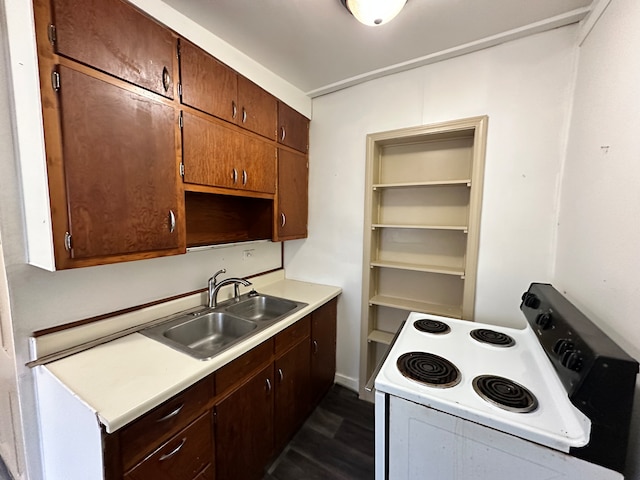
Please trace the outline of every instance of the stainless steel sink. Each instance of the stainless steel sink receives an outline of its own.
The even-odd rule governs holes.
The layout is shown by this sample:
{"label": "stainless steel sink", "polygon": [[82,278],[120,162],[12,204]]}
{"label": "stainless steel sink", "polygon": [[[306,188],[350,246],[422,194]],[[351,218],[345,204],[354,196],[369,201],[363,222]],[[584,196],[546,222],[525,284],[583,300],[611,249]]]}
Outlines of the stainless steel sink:
{"label": "stainless steel sink", "polygon": [[169,317],[166,321],[144,329],[139,333],[200,360],[208,360],[227,349],[305,307],[306,303],[292,301],[253,292],[225,302],[212,309],[204,307],[198,310],[186,312]]}
{"label": "stainless steel sink", "polygon": [[246,297],[237,303],[226,308],[226,311],[233,314],[249,320],[259,322],[270,321],[283,316],[293,311],[298,307],[299,303],[284,299],[265,295],[258,295],[256,296]]}

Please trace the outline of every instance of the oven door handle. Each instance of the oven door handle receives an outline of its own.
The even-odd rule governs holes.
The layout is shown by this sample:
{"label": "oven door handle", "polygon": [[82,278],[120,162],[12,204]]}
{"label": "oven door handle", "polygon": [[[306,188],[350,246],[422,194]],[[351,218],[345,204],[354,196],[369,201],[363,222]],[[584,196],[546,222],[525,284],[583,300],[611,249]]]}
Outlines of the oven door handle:
{"label": "oven door handle", "polygon": [[375,380],[378,374],[386,360],[396,341],[406,322],[406,320],[404,320],[399,327],[392,340],[386,352],[383,357],[377,365],[374,371],[369,380],[365,386],[365,390],[368,392],[372,392],[374,388]]}

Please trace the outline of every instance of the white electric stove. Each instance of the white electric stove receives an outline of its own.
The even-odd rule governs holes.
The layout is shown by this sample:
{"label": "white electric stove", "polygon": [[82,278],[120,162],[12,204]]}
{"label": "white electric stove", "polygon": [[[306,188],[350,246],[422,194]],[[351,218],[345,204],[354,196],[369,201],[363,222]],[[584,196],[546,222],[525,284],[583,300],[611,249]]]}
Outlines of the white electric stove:
{"label": "white electric stove", "polygon": [[[399,331],[375,380],[376,422],[376,479],[492,480],[497,479],[620,479],[625,457],[630,413],[638,364],[621,350],[550,285],[533,284],[523,297],[522,309],[528,321],[527,328],[521,330],[411,312]],[[612,416],[600,410],[614,410]]]}

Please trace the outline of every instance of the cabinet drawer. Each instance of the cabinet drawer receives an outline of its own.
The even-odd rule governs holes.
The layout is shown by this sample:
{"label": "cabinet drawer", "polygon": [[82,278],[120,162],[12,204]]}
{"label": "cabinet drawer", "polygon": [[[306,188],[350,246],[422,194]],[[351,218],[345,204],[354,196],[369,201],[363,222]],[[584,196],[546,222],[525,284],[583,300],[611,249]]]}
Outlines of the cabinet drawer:
{"label": "cabinet drawer", "polygon": [[213,450],[211,416],[208,412],[176,435],[166,442],[141,463],[125,475],[125,480],[167,480],[179,478],[187,480],[197,478],[208,478],[202,475],[206,467],[210,470],[213,457]]}
{"label": "cabinet drawer", "polygon": [[269,339],[223,367],[215,373],[216,379],[216,395],[222,394],[234,386],[240,385],[243,379],[266,364],[271,362],[274,346],[273,339]]}
{"label": "cabinet drawer", "polygon": [[213,396],[213,377],[209,376],[153,410],[123,429],[120,435],[123,469],[128,470],[159,443],[180,430],[191,421],[205,409],[209,401]]}
{"label": "cabinet drawer", "polygon": [[275,354],[277,356],[285,352],[305,338],[310,336],[310,316],[308,315],[295,323],[276,335],[275,340]]}

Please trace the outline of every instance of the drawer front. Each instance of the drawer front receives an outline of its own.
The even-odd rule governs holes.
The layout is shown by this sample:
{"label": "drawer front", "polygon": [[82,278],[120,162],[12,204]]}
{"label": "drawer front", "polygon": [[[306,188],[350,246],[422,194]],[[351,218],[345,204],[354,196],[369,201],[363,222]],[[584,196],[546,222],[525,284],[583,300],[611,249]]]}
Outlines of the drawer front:
{"label": "drawer front", "polygon": [[153,410],[123,429],[120,436],[122,454],[123,470],[128,470],[157,446],[161,442],[182,429],[205,409],[214,395],[213,378],[211,375]]}
{"label": "drawer front", "polygon": [[305,338],[310,337],[310,316],[308,315],[295,323],[276,335],[275,340],[275,354],[278,356],[285,352]]}
{"label": "drawer front", "polygon": [[207,412],[186,428],[166,442],[149,457],[125,475],[125,480],[169,480],[178,478],[188,480],[196,478],[208,478],[202,475],[206,469],[210,469],[213,459],[212,425],[210,412]]}
{"label": "drawer front", "polygon": [[216,382],[216,395],[220,395],[231,389],[232,386],[240,385],[245,378],[268,363],[272,361],[274,345],[273,339],[269,339],[218,370],[215,374]]}

